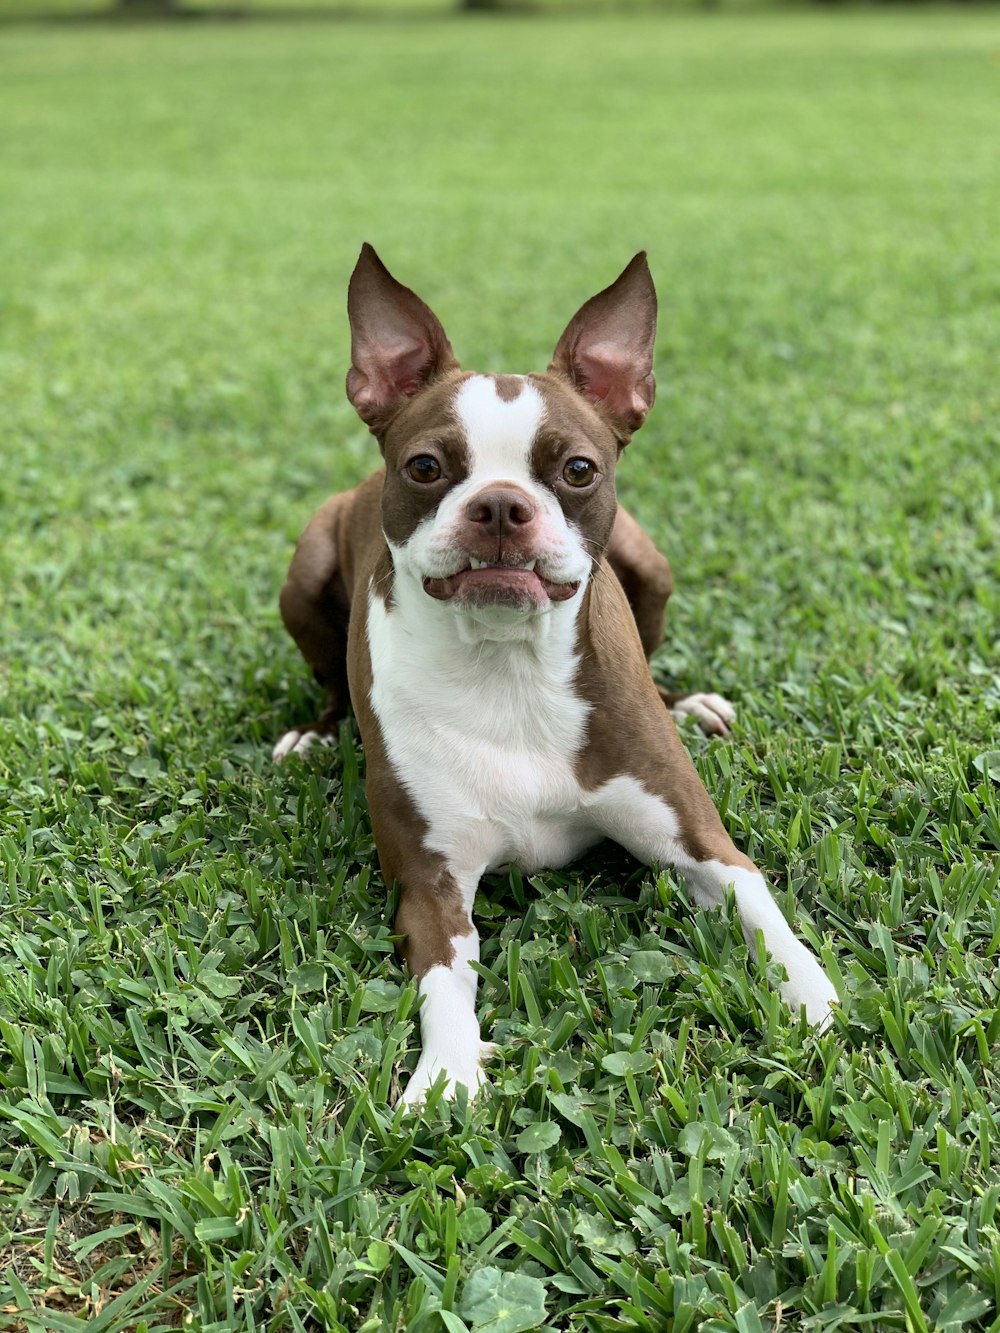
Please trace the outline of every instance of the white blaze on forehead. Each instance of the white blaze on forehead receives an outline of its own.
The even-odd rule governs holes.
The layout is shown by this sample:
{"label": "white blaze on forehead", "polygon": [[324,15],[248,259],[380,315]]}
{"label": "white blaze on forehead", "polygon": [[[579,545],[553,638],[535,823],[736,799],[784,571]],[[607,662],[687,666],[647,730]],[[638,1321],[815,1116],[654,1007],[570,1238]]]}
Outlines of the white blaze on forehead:
{"label": "white blaze on forehead", "polygon": [[536,387],[524,377],[505,377],[508,383],[519,380],[521,388],[516,397],[506,400],[498,395],[495,381],[491,376],[475,375],[464,382],[455,400],[455,411],[465,433],[470,456],[470,478],[531,482],[531,448],[544,416],[544,403]]}

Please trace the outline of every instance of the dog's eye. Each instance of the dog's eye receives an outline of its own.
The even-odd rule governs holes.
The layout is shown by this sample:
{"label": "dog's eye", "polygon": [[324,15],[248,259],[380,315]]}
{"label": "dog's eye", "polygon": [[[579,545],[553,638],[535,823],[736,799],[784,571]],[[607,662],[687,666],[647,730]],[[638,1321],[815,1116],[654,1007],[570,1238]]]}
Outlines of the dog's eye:
{"label": "dog's eye", "polygon": [[406,466],[406,471],[410,478],[419,483],[430,483],[439,479],[442,475],[440,463],[431,455],[420,455],[411,459]]}
{"label": "dog's eye", "polygon": [[589,459],[577,457],[569,460],[564,466],[562,476],[569,485],[576,487],[584,487],[590,485],[597,477],[597,468]]}

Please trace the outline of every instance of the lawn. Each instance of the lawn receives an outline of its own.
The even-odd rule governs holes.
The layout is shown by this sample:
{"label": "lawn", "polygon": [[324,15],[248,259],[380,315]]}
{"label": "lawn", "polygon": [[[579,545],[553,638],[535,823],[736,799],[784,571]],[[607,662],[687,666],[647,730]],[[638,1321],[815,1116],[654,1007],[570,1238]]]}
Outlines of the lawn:
{"label": "lawn", "polygon": [[[988,10],[292,22],[0,28],[0,1238],[0,1324],[20,1330],[518,1330],[1000,1329],[1000,1009],[1000,555],[1000,16]],[[756,858],[835,978],[844,1005],[821,1038],[793,1022],[725,919],[693,908],[680,884],[606,847],[566,874],[493,877],[480,892],[482,1027],[499,1045],[486,1095],[406,1118],[391,1109],[416,1054],[415,992],[395,962],[355,741],[275,770],[269,744],[318,702],[275,607],[295,535],[325,495],[366,475],[378,452],[344,399],[346,278],[364,238],[439,312],[465,365],[488,370],[541,368],[571,311],[645,246],[660,290],[659,401],[620,467],[620,493],[672,558],[679,584],[656,672],[675,685],[721,689],[740,707],[732,740],[686,739],[737,843]]]}

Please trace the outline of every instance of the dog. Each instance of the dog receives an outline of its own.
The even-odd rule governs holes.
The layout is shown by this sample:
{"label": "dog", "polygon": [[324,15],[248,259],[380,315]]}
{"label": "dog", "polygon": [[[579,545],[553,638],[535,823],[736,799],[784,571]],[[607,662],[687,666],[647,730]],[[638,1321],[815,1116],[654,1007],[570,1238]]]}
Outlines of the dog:
{"label": "dog", "polygon": [[564,866],[603,838],[613,839],[646,864],[670,865],[682,873],[697,904],[721,906],[732,889],[742,931],[754,956],[760,931],[766,950],[787,972],[781,995],[814,1025],[825,1026],[837,994],[814,955],[791,931],[755,865],[734,846],[680,739],[673,716],[694,715],[707,731],[726,731],[735,712],[719,694],[667,695],[653,682],[647,659],[660,643],[672,578],[669,564],[615,497],[615,465],[653,403],[656,294],[644,253],[637,254],[612,284],[586,302],[565,327],[546,372],[518,375],[463,372],[440,321],[416,294],[396,280],[366,243],[347,292],[352,345],[347,397],[379,443],[385,467],[362,484],[325,502],[299,541],[279,600],[283,621],[328,697],[319,720],[287,732],[273,749],[276,761],[330,736],[352,706],[364,745],[371,820],[384,882],[401,890],[394,930],[421,997],[421,1053],[402,1100],[416,1106],[440,1075],[450,1097],[463,1084],[473,1096],[483,1083],[483,1044],[475,1009],[479,938],[471,915],[482,874],[513,862],[527,872]]}

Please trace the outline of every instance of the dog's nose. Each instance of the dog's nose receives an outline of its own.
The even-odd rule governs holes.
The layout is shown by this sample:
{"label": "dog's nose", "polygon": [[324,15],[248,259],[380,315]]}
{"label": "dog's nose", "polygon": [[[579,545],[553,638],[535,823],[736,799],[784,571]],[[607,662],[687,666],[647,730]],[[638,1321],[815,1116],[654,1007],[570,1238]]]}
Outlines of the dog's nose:
{"label": "dog's nose", "polygon": [[536,505],[525,492],[512,488],[493,488],[479,493],[467,503],[465,512],[467,520],[486,535],[499,536],[504,532],[521,528],[533,521],[536,515]]}

